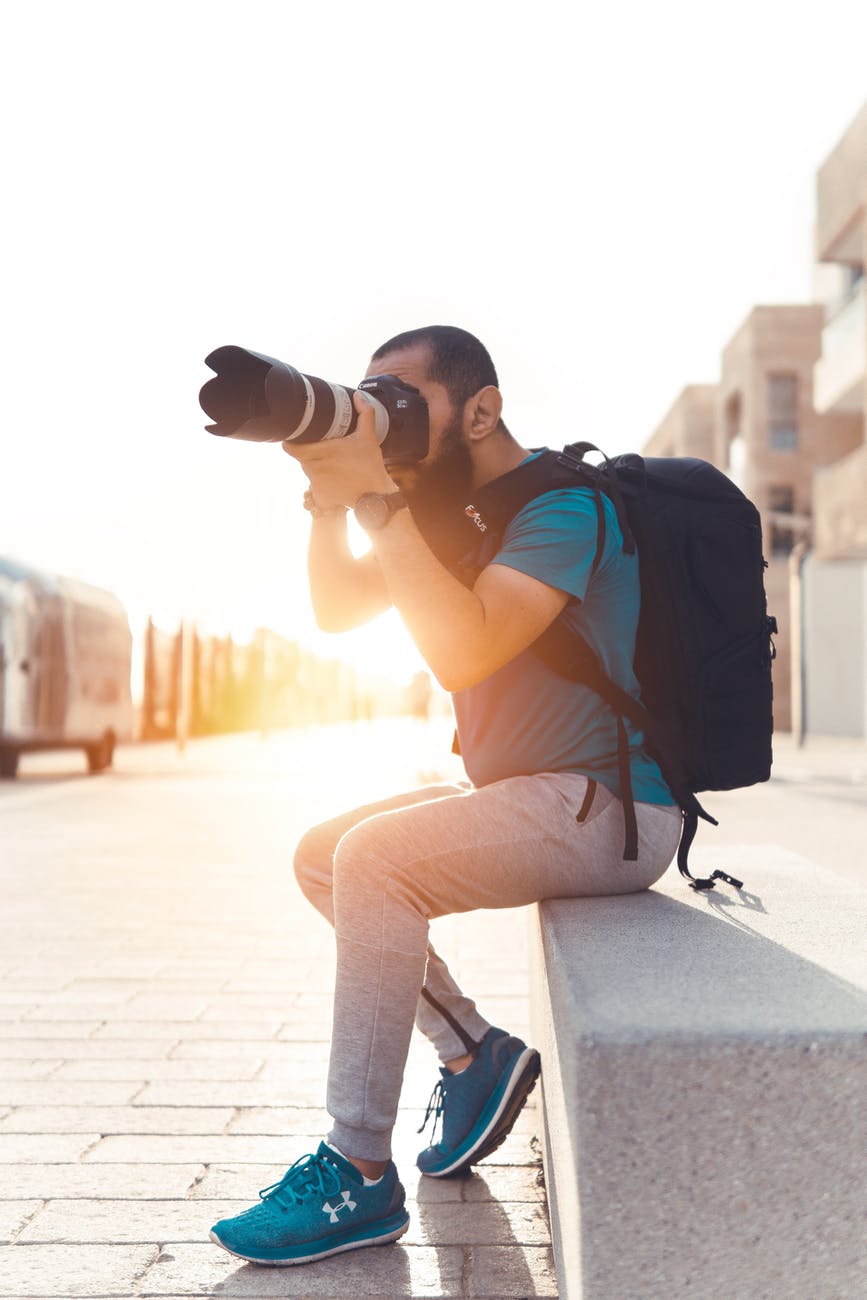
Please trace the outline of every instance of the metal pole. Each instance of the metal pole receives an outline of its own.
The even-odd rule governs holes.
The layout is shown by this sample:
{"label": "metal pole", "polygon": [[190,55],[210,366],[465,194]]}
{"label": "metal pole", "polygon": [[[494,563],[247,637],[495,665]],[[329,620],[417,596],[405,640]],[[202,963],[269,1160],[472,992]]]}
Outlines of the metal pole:
{"label": "metal pole", "polygon": [[179,752],[184,752],[189,735],[192,703],[193,671],[193,627],[190,619],[182,618],[180,629],[181,644],[180,663],[180,677],[176,723],[176,743]]}
{"label": "metal pole", "polygon": [[795,544],[789,556],[789,592],[791,643],[791,661],[790,682],[792,731],[798,748],[802,747],[805,741],[807,725],[806,710],[806,666],[803,569],[808,550],[808,543],[802,539]]}

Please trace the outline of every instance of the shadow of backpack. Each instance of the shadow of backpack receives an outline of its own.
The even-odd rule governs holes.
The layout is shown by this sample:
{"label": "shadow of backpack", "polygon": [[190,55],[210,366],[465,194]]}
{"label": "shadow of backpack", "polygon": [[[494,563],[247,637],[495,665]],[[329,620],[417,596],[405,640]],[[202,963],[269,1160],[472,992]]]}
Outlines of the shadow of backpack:
{"label": "shadow of backpack", "polygon": [[[578,442],[558,452],[546,450],[478,490],[464,512],[477,531],[472,548],[453,569],[468,582],[495,556],[510,520],[534,498],[556,489],[590,488],[596,506],[597,540],[590,581],[599,565],[605,542],[604,493],[615,506],[626,553],[638,552],[641,596],[634,665],[641,692],[641,703],[608,676],[591,646],[559,617],[530,648],[558,674],[593,689],[609,704],[617,721],[618,763],[626,833],[624,860],[637,859],[637,834],[625,718],[643,732],[643,748],[657,761],[684,818],[677,858],[679,869],[695,889],[708,890],[719,879],[739,889],[743,883],[720,869],[700,880],[689,872],[688,856],[699,818],[718,824],[695,797],[699,792],[735,789],[767,780],[771,770],[773,721],[771,668],[776,620],[767,614],[760,517],[756,508],[726,475],[705,461],[689,458],[646,458],[631,453],[609,459],[591,443]],[[604,457],[600,467],[584,460],[590,450]]]}

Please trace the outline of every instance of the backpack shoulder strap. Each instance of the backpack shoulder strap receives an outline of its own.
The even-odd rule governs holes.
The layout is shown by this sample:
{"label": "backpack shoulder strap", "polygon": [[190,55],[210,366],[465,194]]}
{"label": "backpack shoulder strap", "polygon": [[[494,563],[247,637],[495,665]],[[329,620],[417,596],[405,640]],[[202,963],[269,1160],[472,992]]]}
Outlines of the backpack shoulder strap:
{"label": "backpack shoulder strap", "polygon": [[[464,508],[464,516],[475,524],[475,535],[467,534],[470,544],[456,566],[462,579],[474,578],[494,556],[510,523],[527,504],[546,493],[560,489],[572,490],[583,488],[593,491],[597,520],[597,542],[592,569],[594,574],[601,560],[605,539],[605,521],[599,479],[600,473],[594,466],[580,463],[567,448],[562,452],[543,450],[505,474],[477,489]],[[589,448],[592,444],[578,444]]]}

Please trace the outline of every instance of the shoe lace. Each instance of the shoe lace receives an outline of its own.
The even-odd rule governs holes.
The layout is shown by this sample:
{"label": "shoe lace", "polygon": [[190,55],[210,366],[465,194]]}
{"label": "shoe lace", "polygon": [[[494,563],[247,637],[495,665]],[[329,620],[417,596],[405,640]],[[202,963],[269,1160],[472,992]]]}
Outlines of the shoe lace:
{"label": "shoe lace", "polygon": [[283,1208],[300,1204],[313,1193],[330,1196],[341,1192],[341,1178],[338,1170],[330,1162],[315,1154],[301,1156],[276,1183],[259,1191],[260,1200],[273,1200]]}
{"label": "shoe lace", "polygon": [[446,1102],[446,1096],[448,1085],[446,1080],[441,1078],[434,1087],[428,1103],[423,1121],[417,1132],[421,1135],[433,1114],[433,1122],[429,1144],[434,1145],[437,1124],[443,1113]]}

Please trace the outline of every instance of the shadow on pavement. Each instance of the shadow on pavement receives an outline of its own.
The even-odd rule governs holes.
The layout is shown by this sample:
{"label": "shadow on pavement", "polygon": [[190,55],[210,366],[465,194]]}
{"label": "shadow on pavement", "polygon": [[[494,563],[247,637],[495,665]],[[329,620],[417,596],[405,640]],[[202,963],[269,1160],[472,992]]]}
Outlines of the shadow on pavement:
{"label": "shadow on pavement", "polygon": [[[472,1171],[446,1180],[420,1178],[416,1192],[419,1224],[425,1244],[443,1256],[441,1272],[445,1275],[448,1266],[446,1256],[458,1246],[464,1254],[464,1272],[472,1272],[472,1252],[475,1247],[502,1248],[501,1264],[506,1276],[490,1279],[507,1288],[502,1295],[530,1298],[537,1295],[536,1281],[521,1248],[527,1246],[548,1246],[547,1230],[545,1241],[520,1239],[515,1233],[513,1223],[485,1180],[485,1165]],[[499,1289],[486,1286],[479,1291],[481,1279],[463,1277],[464,1294],[500,1295]],[[542,1214],[548,1224],[543,1202],[520,1202],[531,1215]],[[446,1181],[456,1197],[452,1200],[443,1200],[443,1185]],[[488,1189],[489,1195],[485,1197],[482,1189]]]}

